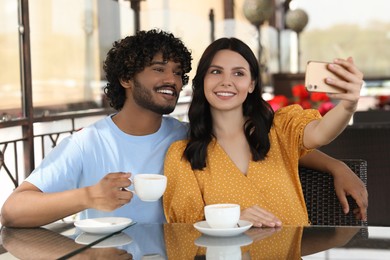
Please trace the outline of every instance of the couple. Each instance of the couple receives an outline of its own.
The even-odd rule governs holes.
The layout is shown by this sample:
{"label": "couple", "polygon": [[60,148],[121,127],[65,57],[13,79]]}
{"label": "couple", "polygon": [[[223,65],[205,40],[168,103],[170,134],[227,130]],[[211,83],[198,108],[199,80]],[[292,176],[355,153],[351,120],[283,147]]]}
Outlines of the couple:
{"label": "couple", "polygon": [[[203,204],[233,200],[239,202],[243,209],[241,218],[253,222],[255,226],[276,226],[282,224],[309,224],[298,177],[298,160],[304,165],[331,172],[335,179],[335,189],[346,213],[349,209],[345,195],[352,195],[359,206],[355,211],[357,218],[366,219],[367,192],[362,182],[342,163],[316,150],[308,151],[332,141],[345,127],[356,108],[362,81],[362,74],[350,60],[337,59],[330,68],[345,80],[330,80],[329,84],[345,89],[348,93],[331,96],[340,100],[339,104],[321,119],[317,111],[311,110],[304,111],[299,106],[292,106],[274,113],[262,98],[257,60],[247,45],[236,39],[219,39],[209,46],[200,60],[193,84],[193,99],[189,111],[190,125],[186,124],[168,116],[174,109],[182,87],[188,83],[188,73],[191,69],[191,54],[181,40],[168,33],[159,30],[139,31],[136,35],[116,42],[108,53],[104,65],[108,83],[104,90],[112,107],[119,111],[103,119],[63,140],[42,162],[34,171],[9,197],[2,207],[1,222],[4,226],[19,227],[41,226],[80,212],[82,218],[114,216],[128,217],[138,222],[158,223],[178,221],[193,222],[203,217]],[[131,186],[130,175],[140,173],[164,173],[169,176],[163,211],[161,201],[144,203],[123,187]],[[164,170],[164,159],[168,148],[176,141],[168,153]],[[284,209],[285,203],[294,203]]]}

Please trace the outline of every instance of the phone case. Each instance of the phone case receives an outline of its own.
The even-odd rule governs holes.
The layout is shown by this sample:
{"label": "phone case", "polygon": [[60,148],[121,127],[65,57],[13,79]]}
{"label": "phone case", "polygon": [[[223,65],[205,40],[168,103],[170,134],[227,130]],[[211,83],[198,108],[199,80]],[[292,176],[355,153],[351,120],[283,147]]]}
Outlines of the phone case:
{"label": "phone case", "polygon": [[332,86],[326,83],[325,80],[327,77],[336,79],[340,79],[338,76],[327,69],[327,65],[330,63],[325,62],[313,61],[309,61],[307,64],[305,78],[305,86],[308,91],[313,92],[337,93],[346,93],[343,89]]}

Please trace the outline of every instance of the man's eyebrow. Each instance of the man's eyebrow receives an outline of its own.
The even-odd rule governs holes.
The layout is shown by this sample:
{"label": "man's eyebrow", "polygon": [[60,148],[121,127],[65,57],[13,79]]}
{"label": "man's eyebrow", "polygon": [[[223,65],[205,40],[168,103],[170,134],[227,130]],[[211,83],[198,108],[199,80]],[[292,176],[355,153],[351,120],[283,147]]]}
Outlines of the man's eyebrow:
{"label": "man's eyebrow", "polygon": [[[150,66],[157,65],[165,65],[169,62],[167,61],[152,61],[150,64]],[[177,67],[178,69],[182,69],[182,65],[180,64],[178,64]]]}
{"label": "man's eyebrow", "polygon": [[155,61],[151,61],[150,65],[165,65],[169,62],[166,60],[162,61],[158,61],[154,60]]}

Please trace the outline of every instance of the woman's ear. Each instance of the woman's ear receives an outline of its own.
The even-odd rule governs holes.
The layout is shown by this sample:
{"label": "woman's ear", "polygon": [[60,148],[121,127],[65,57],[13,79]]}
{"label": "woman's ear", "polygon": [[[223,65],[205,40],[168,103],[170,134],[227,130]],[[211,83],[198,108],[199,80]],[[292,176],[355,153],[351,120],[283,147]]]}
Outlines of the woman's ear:
{"label": "woman's ear", "polygon": [[120,79],[119,81],[121,85],[125,88],[131,88],[132,86],[132,80],[126,80]]}
{"label": "woman's ear", "polygon": [[255,81],[252,81],[248,91],[248,93],[252,93],[254,91],[255,85]]}

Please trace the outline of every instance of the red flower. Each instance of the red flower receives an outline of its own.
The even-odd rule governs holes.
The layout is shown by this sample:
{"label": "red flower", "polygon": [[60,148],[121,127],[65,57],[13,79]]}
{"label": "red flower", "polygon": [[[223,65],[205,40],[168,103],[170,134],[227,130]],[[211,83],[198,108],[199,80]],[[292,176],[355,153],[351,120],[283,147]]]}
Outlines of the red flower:
{"label": "red flower", "polygon": [[385,95],[381,95],[377,97],[379,98],[378,99],[380,104],[384,104],[390,102],[390,94],[389,96]]}
{"label": "red flower", "polygon": [[269,100],[268,101],[268,102],[271,106],[274,111],[278,110],[280,108],[288,105],[289,104],[289,100],[285,96],[281,95],[275,95],[273,99]]}
{"label": "red flower", "polygon": [[317,109],[321,115],[324,115],[335,106],[330,99],[326,93],[308,92],[304,85],[299,84],[292,87],[291,91],[293,96],[292,100],[290,100],[286,97],[282,95],[277,95],[272,99],[268,101],[274,111],[275,111],[282,107],[286,106],[290,104],[296,104],[300,105],[304,109],[311,109],[309,108]]}
{"label": "red flower", "polygon": [[304,100],[309,98],[309,93],[304,85],[299,84],[292,87],[292,95],[300,100]]}
{"label": "red flower", "polygon": [[297,103],[301,105],[303,109],[308,109],[312,108],[312,104],[307,100],[302,100],[304,101],[299,101],[301,102]]}
{"label": "red flower", "polygon": [[318,108],[318,110],[323,117],[327,112],[333,108],[334,108],[335,105],[331,102],[323,102],[323,104],[322,102]]}
{"label": "red flower", "polygon": [[326,93],[314,92],[312,94],[311,92],[310,99],[314,102],[329,102],[330,100],[330,99]]}

